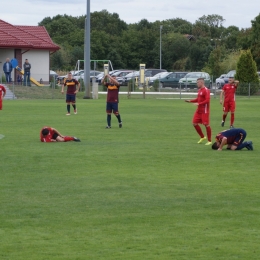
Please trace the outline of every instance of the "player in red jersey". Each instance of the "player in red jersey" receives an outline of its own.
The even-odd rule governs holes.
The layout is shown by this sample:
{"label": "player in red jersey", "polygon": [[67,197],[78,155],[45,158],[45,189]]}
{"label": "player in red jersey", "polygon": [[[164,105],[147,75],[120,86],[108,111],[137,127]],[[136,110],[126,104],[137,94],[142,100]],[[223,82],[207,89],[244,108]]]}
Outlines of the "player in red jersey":
{"label": "player in red jersey", "polygon": [[[240,81],[234,80],[234,77],[229,77],[229,82],[223,86],[222,90],[220,94],[220,102],[221,106],[223,104],[223,113],[221,125],[223,127],[225,123],[226,118],[229,111],[231,112],[230,124],[230,128],[234,128],[233,127],[235,116],[234,117],[236,103],[235,102],[235,93],[237,89],[239,82]],[[223,94],[224,96],[224,105],[223,102]]]}
{"label": "player in red jersey", "polygon": [[[202,143],[204,140],[208,139],[207,143],[204,145],[208,145],[212,144],[211,139],[211,128],[209,124],[210,108],[210,91],[209,89],[205,87],[203,78],[198,78],[197,81],[197,85],[199,89],[197,98],[192,100],[185,100],[185,102],[190,102],[197,106],[197,108],[194,114],[192,122],[195,129],[201,138],[198,142],[198,143]],[[207,139],[204,135],[199,124],[203,124],[206,127]]]}
{"label": "player in red jersey", "polygon": [[119,97],[119,90],[120,86],[115,76],[111,76],[108,74],[103,78],[102,83],[103,85],[107,87],[107,102],[106,106],[107,120],[107,124],[106,128],[109,129],[111,128],[111,117],[112,111],[116,117],[117,117],[119,125],[119,128],[122,128],[122,122],[121,117],[118,110]]}
{"label": "player in red jersey", "polygon": [[244,141],[247,135],[246,131],[244,129],[238,128],[232,128],[234,129],[225,130],[219,133],[216,137],[216,142],[212,145],[212,149],[221,151],[223,147],[223,146],[227,145],[227,149],[230,150],[240,150],[244,148],[246,148],[249,150],[253,150],[253,145],[252,141]]}
{"label": "player in red jersey", "polygon": [[54,128],[45,126],[45,127],[42,128],[40,132],[40,138],[41,142],[62,142],[73,141],[80,142],[80,139],[79,139],[75,137],[69,136],[65,136],[61,135],[59,131]]}
{"label": "player in red jersey", "polygon": [[70,71],[68,74],[68,79],[65,80],[63,86],[62,84],[62,88],[61,92],[63,95],[64,91],[64,87],[67,86],[66,98],[67,108],[67,114],[65,115],[70,115],[70,103],[74,109],[74,114],[77,114],[76,101],[76,93],[79,91],[80,87],[80,83],[75,79],[73,79],[72,74]]}
{"label": "player in red jersey", "polygon": [[4,97],[6,93],[6,90],[4,86],[0,84],[0,110],[2,110],[2,102]]}

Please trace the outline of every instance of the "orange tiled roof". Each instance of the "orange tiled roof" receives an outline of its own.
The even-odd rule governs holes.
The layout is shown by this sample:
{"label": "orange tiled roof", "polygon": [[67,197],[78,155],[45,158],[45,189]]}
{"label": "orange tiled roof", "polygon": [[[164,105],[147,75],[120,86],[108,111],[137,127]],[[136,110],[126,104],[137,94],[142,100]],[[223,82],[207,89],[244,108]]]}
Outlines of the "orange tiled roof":
{"label": "orange tiled roof", "polygon": [[54,51],[60,49],[59,45],[54,44],[44,26],[18,26],[12,25],[0,19],[0,48],[8,48],[39,49],[46,49]]}

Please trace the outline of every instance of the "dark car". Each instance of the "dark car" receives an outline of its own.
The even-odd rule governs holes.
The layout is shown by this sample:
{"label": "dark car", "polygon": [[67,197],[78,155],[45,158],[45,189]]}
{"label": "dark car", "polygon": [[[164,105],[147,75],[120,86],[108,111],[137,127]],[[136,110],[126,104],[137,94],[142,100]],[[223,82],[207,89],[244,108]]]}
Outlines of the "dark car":
{"label": "dark car", "polygon": [[174,88],[178,88],[180,84],[179,85],[179,81],[180,79],[185,77],[188,72],[172,72],[167,75],[159,79],[161,89],[162,88],[169,87]]}

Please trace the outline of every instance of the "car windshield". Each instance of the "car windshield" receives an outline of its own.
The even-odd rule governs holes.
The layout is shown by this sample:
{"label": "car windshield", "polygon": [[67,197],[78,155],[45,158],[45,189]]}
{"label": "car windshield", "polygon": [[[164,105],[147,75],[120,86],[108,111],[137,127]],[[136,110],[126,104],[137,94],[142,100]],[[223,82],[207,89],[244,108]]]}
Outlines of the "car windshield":
{"label": "car windshield", "polygon": [[184,77],[187,78],[198,78],[202,77],[202,73],[198,72],[192,72],[194,73],[189,73]]}
{"label": "car windshield", "polygon": [[161,72],[157,74],[152,78],[158,78],[161,77],[159,78],[165,77],[172,72]]}

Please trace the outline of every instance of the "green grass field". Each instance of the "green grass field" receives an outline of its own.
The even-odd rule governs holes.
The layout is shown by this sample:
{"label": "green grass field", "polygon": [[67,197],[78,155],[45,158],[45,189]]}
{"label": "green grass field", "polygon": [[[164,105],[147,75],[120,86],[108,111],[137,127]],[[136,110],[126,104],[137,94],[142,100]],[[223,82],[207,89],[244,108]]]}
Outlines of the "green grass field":
{"label": "green grass field", "polygon": [[[124,128],[119,129],[115,117],[112,117],[112,129],[106,129],[105,96],[100,96],[100,100],[90,100],[78,99],[78,114],[65,117],[66,107],[64,100],[4,100],[3,109],[0,113],[0,134],[6,136],[0,140],[0,260],[53,259],[189,259],[260,259],[260,228],[259,187],[260,179],[259,154],[259,98],[238,98],[235,126],[244,128],[249,136],[245,140],[253,140],[254,151],[214,151],[202,144],[197,144],[199,137],[193,128],[191,122],[195,107],[178,99],[129,99],[121,96],[120,109]],[[82,142],[52,143],[40,143],[39,138],[40,129],[45,125],[57,128],[62,134],[78,136]],[[211,125],[213,132],[213,137],[222,130],[220,126],[222,111],[217,99],[211,99]]]}

